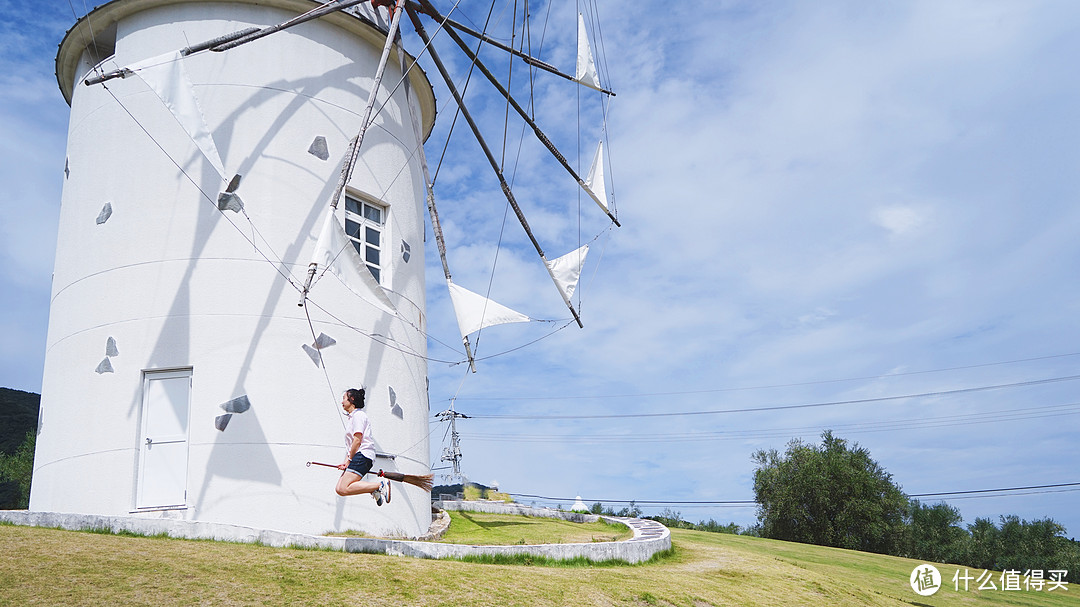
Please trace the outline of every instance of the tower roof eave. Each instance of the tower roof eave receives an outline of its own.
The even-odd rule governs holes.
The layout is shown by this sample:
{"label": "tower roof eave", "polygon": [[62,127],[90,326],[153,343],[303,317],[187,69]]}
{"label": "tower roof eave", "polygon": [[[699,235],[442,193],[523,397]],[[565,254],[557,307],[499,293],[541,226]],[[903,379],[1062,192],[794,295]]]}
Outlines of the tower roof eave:
{"label": "tower roof eave", "polygon": [[[288,10],[300,14],[321,3],[314,0],[113,0],[96,7],[76,22],[66,33],[59,45],[55,63],[57,82],[66,102],[70,105],[79,62],[84,50],[93,45],[94,38],[111,29],[123,18],[149,8],[174,4],[211,1],[223,1],[262,5]],[[320,18],[356,35],[380,49],[385,42],[387,31],[372,21],[356,14],[339,11]],[[421,111],[424,140],[429,136],[434,124],[436,109],[434,93],[427,76],[418,64],[410,72],[410,82],[417,95]],[[415,59],[407,56],[410,62]]]}

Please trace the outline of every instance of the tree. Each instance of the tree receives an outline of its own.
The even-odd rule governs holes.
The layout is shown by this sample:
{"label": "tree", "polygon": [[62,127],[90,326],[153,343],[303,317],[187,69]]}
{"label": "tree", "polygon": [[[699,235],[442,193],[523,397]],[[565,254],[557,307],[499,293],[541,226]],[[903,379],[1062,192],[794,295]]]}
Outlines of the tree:
{"label": "tree", "polygon": [[911,506],[907,548],[902,555],[930,562],[949,563],[962,563],[967,557],[969,552],[970,536],[960,525],[962,518],[960,510],[943,502],[932,505],[923,505],[917,500],[911,500]]}
{"label": "tree", "polygon": [[797,440],[790,442],[783,456],[775,450],[760,450],[752,456],[756,464],[754,487],[760,531],[763,537],[895,555],[903,545],[909,504],[908,499],[892,481],[892,476],[870,457],[869,451],[856,444],[850,447],[845,440],[833,436],[831,430],[822,433],[822,446],[809,445]]}
{"label": "tree", "polygon": [[995,524],[989,518],[976,518],[974,523],[968,526],[971,537],[971,544],[965,564],[984,569],[993,569],[1001,555],[1003,548],[999,531]]}
{"label": "tree", "polygon": [[24,441],[13,454],[0,454],[0,482],[6,481],[15,483],[18,488],[18,498],[15,507],[19,509],[24,509],[28,507],[34,456],[36,434],[33,430],[26,434]]}

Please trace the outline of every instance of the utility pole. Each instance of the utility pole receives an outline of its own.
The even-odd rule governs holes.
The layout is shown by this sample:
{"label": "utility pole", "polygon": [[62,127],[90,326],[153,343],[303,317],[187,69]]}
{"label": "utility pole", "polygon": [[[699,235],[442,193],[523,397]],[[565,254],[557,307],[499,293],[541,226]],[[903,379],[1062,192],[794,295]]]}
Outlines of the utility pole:
{"label": "utility pole", "polygon": [[460,437],[456,427],[456,421],[458,418],[467,419],[470,417],[458,412],[454,409],[454,401],[452,400],[448,410],[439,413],[435,416],[441,421],[450,421],[451,436],[450,447],[444,447],[440,461],[451,462],[453,471],[453,477],[461,477],[460,464],[461,456],[460,443]]}

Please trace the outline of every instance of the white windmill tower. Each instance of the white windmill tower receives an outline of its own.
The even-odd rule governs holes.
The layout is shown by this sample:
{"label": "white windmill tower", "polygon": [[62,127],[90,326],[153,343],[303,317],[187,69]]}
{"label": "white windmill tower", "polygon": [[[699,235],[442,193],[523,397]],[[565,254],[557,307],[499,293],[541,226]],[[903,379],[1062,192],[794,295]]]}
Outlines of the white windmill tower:
{"label": "white windmill tower", "polygon": [[[336,400],[344,389],[364,385],[378,453],[375,469],[420,476],[430,470],[423,212],[430,214],[469,359],[469,333],[494,324],[529,319],[451,283],[422,147],[435,119],[435,96],[425,75],[396,41],[406,1],[387,11],[358,0],[114,0],[80,18],[59,46],[56,76],[71,113],[30,510],[184,519],[310,533],[353,528],[377,535],[420,536],[431,523],[428,491],[398,484],[390,504],[334,495],[332,475],[312,473],[305,461],[341,461],[343,424]],[[584,248],[548,261],[504,181],[503,191],[578,324],[571,298],[584,260]],[[534,123],[528,121],[541,140],[612,220],[599,159],[585,179],[576,174]],[[417,9],[467,32],[422,0],[407,11],[419,35],[427,41]],[[464,114],[468,112],[433,49],[428,49]],[[594,69],[579,69],[577,81],[599,89]],[[549,65],[527,58],[536,67],[557,72]]]}
{"label": "white windmill tower", "polygon": [[[31,510],[176,518],[316,533],[349,527],[382,534],[420,535],[431,523],[428,493],[402,485],[381,509],[371,499],[341,499],[332,492],[334,478],[305,468],[306,460],[341,461],[343,434],[335,394],[364,383],[379,454],[374,467],[408,473],[428,472],[423,253],[425,189],[416,151],[434,120],[434,94],[418,69],[385,98],[336,211],[327,249],[372,271],[341,278],[329,273],[312,291],[307,309],[298,307],[296,285],[303,283],[349,141],[358,131],[387,36],[386,11],[337,12],[226,52],[176,52],[201,41],[285,22],[319,5],[304,0],[114,0],[88,13],[68,32],[57,54],[57,76],[71,112]],[[394,49],[385,68],[386,81],[401,82],[403,58]],[[128,76],[86,86],[84,79],[118,68]],[[355,249],[344,245],[343,226],[354,235]]]}

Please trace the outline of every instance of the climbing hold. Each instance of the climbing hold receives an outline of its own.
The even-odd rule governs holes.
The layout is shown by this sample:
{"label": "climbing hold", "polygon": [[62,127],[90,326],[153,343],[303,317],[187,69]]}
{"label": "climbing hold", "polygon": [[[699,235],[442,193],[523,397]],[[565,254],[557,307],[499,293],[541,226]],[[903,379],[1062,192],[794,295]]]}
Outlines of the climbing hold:
{"label": "climbing hold", "polygon": [[214,423],[216,429],[223,432],[231,419],[232,415],[231,412],[223,415],[217,416]]}
{"label": "climbing hold", "polygon": [[326,139],[322,136],[317,136],[313,141],[308,150],[309,153],[324,161],[329,158],[329,153]]}
{"label": "climbing hold", "polygon": [[243,413],[250,409],[251,405],[250,401],[247,395],[242,395],[242,396],[232,399],[220,405],[220,407],[228,413]]}
{"label": "climbing hold", "polygon": [[116,340],[111,336],[107,338],[106,351],[106,356],[111,357],[115,357],[119,355]]}
{"label": "climbing hold", "polygon": [[113,373],[114,369],[108,356],[106,356],[99,364],[95,370],[99,374],[109,373]]}
{"label": "climbing hold", "polygon": [[110,202],[106,202],[96,219],[96,223],[99,225],[104,224],[111,216],[113,212],[112,206]]}

